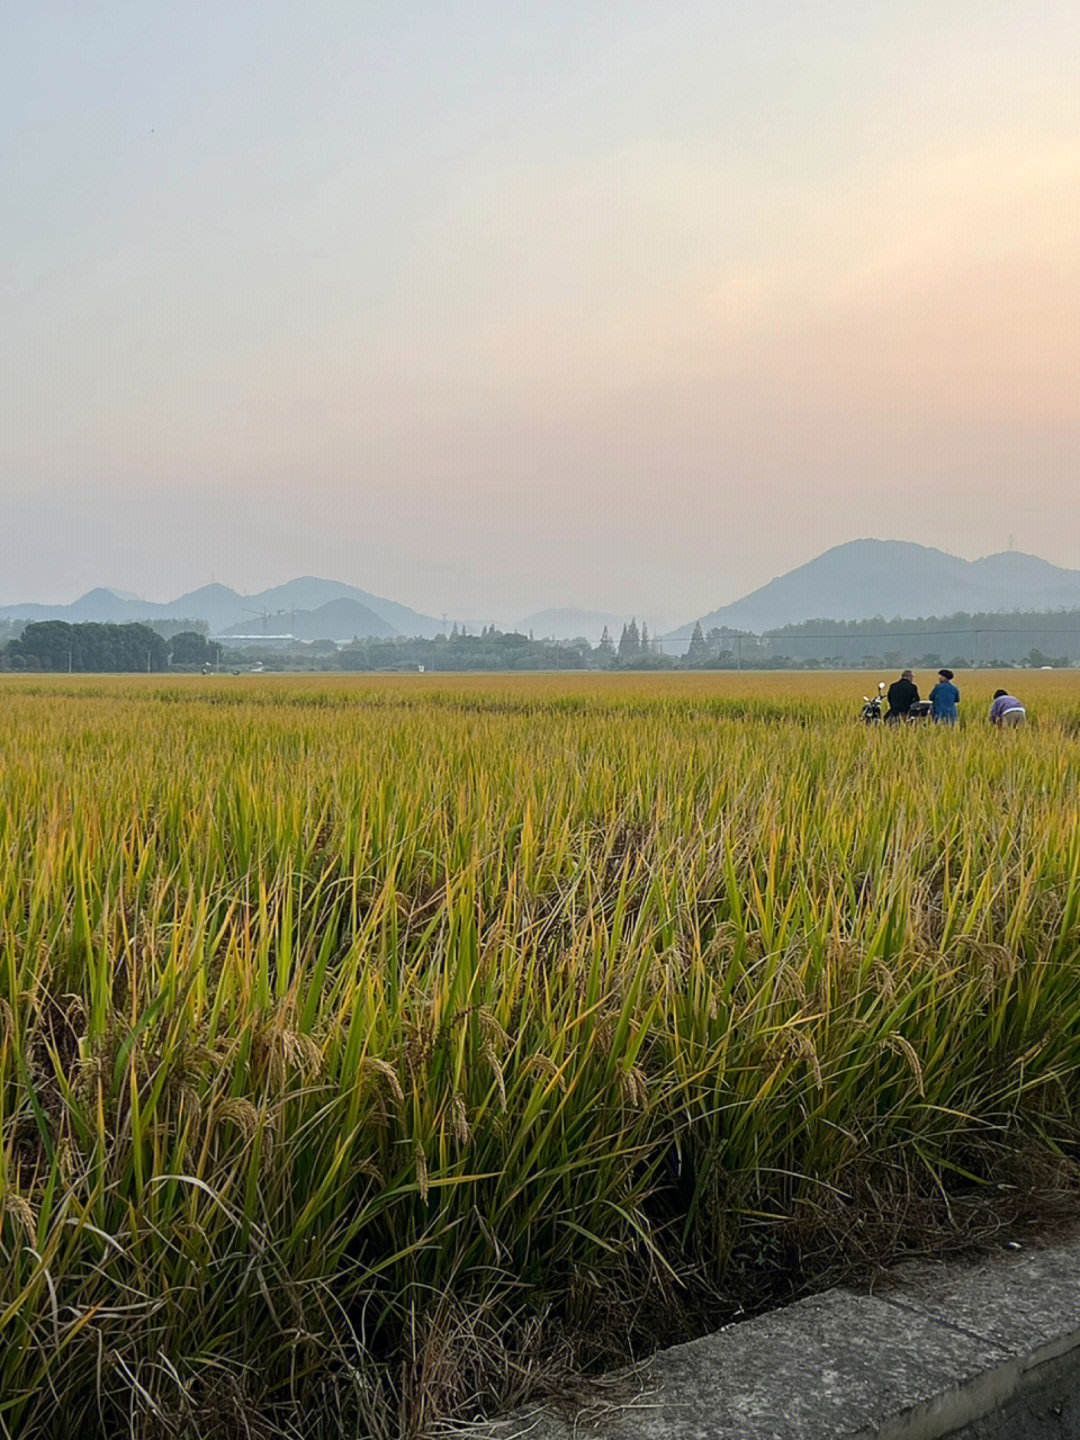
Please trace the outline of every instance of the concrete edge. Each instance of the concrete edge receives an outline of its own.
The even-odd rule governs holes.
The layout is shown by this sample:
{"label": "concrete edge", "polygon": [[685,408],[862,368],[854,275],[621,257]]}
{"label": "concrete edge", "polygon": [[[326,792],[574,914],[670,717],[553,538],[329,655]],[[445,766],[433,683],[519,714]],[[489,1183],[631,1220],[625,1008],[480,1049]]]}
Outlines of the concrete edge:
{"label": "concrete edge", "polygon": [[[1080,1228],[1065,1239],[1000,1252],[974,1261],[901,1265],[868,1295],[843,1288],[825,1292],[653,1356],[649,1361],[608,1377],[597,1392],[597,1404],[574,1407],[539,1406],[490,1422],[441,1430],[462,1440],[715,1440],[976,1440],[1049,1435],[1080,1436]],[[1042,1407],[1038,1426],[1029,1418]]]}
{"label": "concrete edge", "polygon": [[[1015,1357],[984,1371],[899,1415],[884,1419],[880,1425],[860,1432],[853,1440],[947,1440],[951,1437],[960,1437],[978,1422],[1004,1410],[1010,1402],[1024,1395],[1037,1395],[1044,1385],[1056,1384],[1059,1378],[1058,1361],[1080,1349],[1080,1330],[1074,1330],[1067,1336],[1025,1356]],[[1080,1378],[1078,1374],[1076,1387],[1080,1392]]]}

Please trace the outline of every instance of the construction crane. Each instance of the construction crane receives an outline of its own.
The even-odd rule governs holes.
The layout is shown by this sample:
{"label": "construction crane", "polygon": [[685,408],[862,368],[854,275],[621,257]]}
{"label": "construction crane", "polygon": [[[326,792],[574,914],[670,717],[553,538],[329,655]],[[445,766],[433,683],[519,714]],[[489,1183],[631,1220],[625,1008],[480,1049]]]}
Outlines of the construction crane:
{"label": "construction crane", "polygon": [[248,607],[241,607],[245,613],[258,616],[262,619],[262,631],[264,635],[268,633],[268,622],[269,612],[265,608],[261,610],[255,610]]}

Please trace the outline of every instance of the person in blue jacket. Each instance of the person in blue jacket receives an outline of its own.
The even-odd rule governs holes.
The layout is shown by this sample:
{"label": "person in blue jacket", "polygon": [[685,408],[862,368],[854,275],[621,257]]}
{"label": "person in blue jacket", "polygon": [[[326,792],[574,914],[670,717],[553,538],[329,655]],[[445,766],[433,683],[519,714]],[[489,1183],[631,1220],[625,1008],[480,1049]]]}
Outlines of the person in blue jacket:
{"label": "person in blue jacket", "polygon": [[957,724],[957,707],[960,700],[960,692],[953,682],[953,672],[948,668],[939,669],[937,682],[931,690],[929,696],[932,706],[932,717],[935,722],[947,724]]}

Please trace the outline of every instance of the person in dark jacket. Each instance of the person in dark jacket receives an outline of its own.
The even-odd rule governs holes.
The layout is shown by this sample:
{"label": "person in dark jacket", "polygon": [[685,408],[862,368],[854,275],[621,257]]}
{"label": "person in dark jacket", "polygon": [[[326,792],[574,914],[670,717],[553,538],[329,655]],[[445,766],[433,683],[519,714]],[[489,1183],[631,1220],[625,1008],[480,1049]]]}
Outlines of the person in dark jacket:
{"label": "person in dark jacket", "polygon": [[886,723],[895,723],[907,717],[912,705],[920,700],[919,691],[913,680],[913,672],[909,669],[905,669],[897,680],[892,683],[887,692],[888,708],[885,718]]}

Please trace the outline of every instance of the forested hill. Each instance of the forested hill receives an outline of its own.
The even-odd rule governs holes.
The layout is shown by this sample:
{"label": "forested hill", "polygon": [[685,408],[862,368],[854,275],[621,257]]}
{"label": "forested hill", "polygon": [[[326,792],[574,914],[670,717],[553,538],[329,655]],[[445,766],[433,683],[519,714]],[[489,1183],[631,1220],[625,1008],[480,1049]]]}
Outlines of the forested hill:
{"label": "forested hill", "polygon": [[965,666],[1080,664],[1080,608],[1070,610],[1035,612],[961,612],[941,617],[884,621],[880,617],[846,622],[813,620],[765,632],[758,640],[764,655],[800,663],[815,661],[862,668],[906,664]]}
{"label": "forested hill", "polygon": [[[837,621],[908,618],[982,612],[1043,611],[1080,608],[1080,571],[1063,569],[1035,556],[1010,551],[971,562],[932,548],[907,542],[860,539],[833,548],[806,564],[776,578],[747,595],[700,618],[701,631],[729,628],[757,633],[822,617]],[[670,633],[670,640],[689,639],[693,623]]]}

